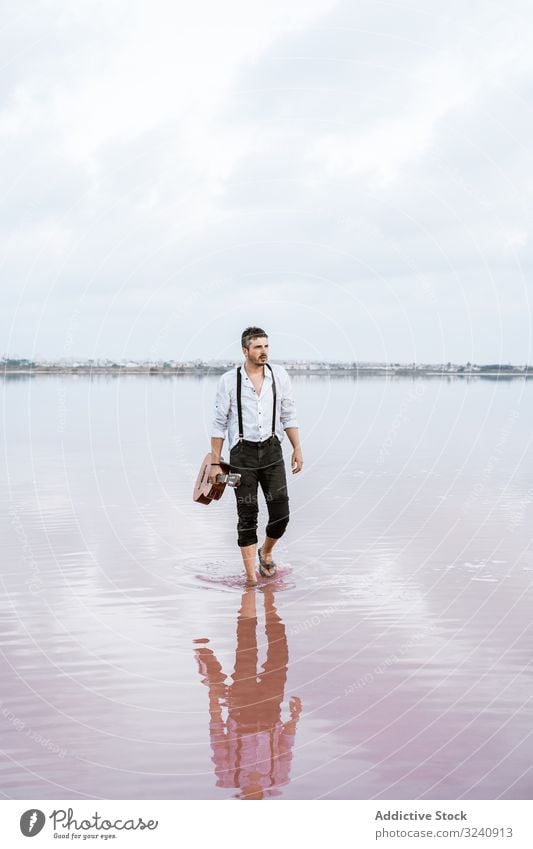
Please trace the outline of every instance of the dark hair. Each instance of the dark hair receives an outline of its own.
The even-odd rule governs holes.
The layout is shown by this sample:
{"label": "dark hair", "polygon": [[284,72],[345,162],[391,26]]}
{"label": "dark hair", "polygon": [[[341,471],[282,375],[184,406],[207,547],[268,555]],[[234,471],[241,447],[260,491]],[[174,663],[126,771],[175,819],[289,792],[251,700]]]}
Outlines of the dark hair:
{"label": "dark hair", "polygon": [[254,326],[252,326],[245,329],[242,334],[241,339],[241,345],[248,349],[250,344],[251,340],[257,337],[264,337],[268,338],[267,333],[261,328]]}

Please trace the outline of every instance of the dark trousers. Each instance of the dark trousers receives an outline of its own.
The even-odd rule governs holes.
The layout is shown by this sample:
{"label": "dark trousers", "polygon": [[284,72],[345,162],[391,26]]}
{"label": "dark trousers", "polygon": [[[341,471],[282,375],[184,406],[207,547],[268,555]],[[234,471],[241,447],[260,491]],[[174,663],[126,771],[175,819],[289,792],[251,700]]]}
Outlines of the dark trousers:
{"label": "dark trousers", "polygon": [[289,501],[284,461],[280,442],[275,435],[263,442],[259,443],[243,440],[231,448],[229,460],[231,470],[241,474],[241,484],[234,489],[237,505],[238,521],[237,526],[239,547],[257,544],[258,496],[258,483],[264,495],[268,511],[268,523],[266,527],[266,536],[277,540],[283,535],[289,520]]}

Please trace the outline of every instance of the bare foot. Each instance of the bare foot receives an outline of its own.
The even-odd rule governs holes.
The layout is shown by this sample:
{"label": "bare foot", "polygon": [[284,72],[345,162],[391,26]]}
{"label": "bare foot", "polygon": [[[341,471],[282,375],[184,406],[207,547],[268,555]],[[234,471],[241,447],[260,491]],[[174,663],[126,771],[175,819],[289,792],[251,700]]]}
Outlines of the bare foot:
{"label": "bare foot", "polygon": [[260,569],[261,573],[268,577],[273,577],[276,573],[276,565],[271,561],[273,560],[271,552],[264,554],[263,552],[263,548],[259,549],[260,565]]}

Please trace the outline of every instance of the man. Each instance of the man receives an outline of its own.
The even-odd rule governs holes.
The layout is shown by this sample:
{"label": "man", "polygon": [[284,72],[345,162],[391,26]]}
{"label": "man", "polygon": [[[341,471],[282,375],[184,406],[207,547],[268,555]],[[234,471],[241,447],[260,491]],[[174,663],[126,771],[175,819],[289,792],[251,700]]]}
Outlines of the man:
{"label": "man", "polygon": [[290,379],[285,367],[268,364],[268,337],[263,329],[249,326],[242,334],[241,343],[244,356],[244,365],[223,373],[218,384],[211,438],[211,450],[213,462],[209,478],[213,483],[217,474],[222,473],[219,463],[227,428],[230,451],[229,462],[232,470],[241,473],[241,485],[235,488],[238,518],[238,539],[249,586],[257,585],[256,564],[258,501],[258,483],[266,500],[269,518],[264,542],[258,553],[260,574],[269,577],[277,573],[272,551],[277,541],[284,533],[289,520],[289,502],[285,469],[281,444],[286,432],[293,448],[291,468],[294,475],[304,467]]}

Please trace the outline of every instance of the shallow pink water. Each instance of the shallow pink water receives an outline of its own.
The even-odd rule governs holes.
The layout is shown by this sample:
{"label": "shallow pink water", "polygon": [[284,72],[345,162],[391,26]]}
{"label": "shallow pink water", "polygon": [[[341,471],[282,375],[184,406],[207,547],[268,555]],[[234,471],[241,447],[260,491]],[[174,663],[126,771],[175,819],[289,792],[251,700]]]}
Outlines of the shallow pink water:
{"label": "shallow pink water", "polygon": [[247,592],[237,549],[233,497],[207,508],[191,502],[196,467],[208,447],[209,409],[215,380],[45,378],[4,383],[4,442],[7,460],[1,483],[4,549],[0,611],[2,680],[0,712],[1,788],[7,798],[532,798],[533,780],[531,612],[533,595],[531,420],[533,383],[294,379],[306,461],[304,473],[290,480],[291,523],[277,550],[280,575]]}

